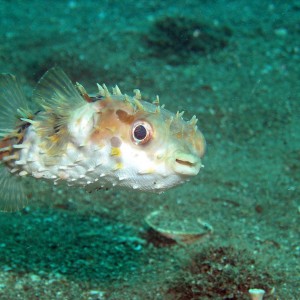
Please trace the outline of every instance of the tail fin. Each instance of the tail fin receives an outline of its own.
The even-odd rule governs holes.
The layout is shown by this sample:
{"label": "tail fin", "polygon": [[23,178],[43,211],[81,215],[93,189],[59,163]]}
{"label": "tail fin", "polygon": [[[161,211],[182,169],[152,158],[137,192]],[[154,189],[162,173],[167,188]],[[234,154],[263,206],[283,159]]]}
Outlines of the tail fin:
{"label": "tail fin", "polygon": [[0,169],[0,211],[5,212],[12,212],[23,208],[27,203],[27,198],[25,194],[23,182],[22,178],[15,176],[8,171],[4,166],[1,166]]}
{"label": "tail fin", "polygon": [[[31,114],[29,112],[25,97],[14,75],[8,74],[0,74],[0,136],[3,140],[0,140],[2,148],[0,150],[2,154],[0,157],[0,211],[14,211],[21,208],[26,204],[27,200],[25,196],[22,180],[22,178],[12,175],[9,171],[2,159],[4,157],[9,154],[13,150],[11,146],[13,144],[12,140],[18,140],[20,135],[18,132],[18,124],[21,120],[21,118],[29,118]],[[2,147],[7,144],[8,147]],[[3,155],[6,150],[5,155]]]}

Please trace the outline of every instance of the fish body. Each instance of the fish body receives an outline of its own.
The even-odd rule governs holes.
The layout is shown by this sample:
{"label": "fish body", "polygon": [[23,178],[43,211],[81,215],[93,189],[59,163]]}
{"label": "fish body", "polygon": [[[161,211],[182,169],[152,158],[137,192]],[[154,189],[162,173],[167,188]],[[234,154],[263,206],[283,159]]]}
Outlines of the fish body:
{"label": "fish body", "polygon": [[54,184],[65,182],[70,186],[81,186],[91,191],[103,188],[120,187],[150,192],[162,192],[187,180],[198,173],[202,165],[201,159],[205,149],[204,137],[196,125],[196,116],[187,122],[183,120],[182,113],[173,114],[159,105],[158,98],[152,103],[141,100],[141,92],[136,89],[133,97],[122,94],[117,85],[110,93],[105,85],[98,85],[99,93],[95,96],[90,96],[80,84],[74,85],[60,68],[52,68],[40,80],[33,94],[33,100],[39,108],[35,113],[28,108],[28,104],[14,76],[7,74],[0,76],[0,98],[2,110],[0,124],[2,140],[0,140],[0,160],[2,164],[0,188],[3,192],[1,207],[5,210],[11,210],[21,206],[25,197],[22,188],[22,177],[29,176],[54,182]]}

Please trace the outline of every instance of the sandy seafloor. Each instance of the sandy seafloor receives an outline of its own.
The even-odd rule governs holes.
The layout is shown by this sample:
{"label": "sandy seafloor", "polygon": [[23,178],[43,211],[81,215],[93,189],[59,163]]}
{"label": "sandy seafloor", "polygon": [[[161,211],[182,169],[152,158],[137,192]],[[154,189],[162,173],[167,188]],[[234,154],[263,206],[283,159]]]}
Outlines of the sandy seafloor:
{"label": "sandy seafloor", "polygon": [[[28,96],[40,76],[53,65],[60,65],[73,80],[81,82],[91,93],[96,91],[95,82],[105,83],[110,87],[116,84],[129,95],[136,88],[140,88],[146,99],[153,99],[157,94],[170,111],[184,110],[188,119],[195,113],[207,142],[207,152],[203,161],[205,168],[188,183],[159,195],[117,190],[101,191],[89,194],[82,190],[53,186],[39,181],[27,186],[31,201],[25,209],[18,213],[0,214],[0,299],[249,299],[247,288],[265,288],[265,299],[300,299],[300,246],[299,242],[300,216],[299,188],[300,166],[300,2],[296,0],[286,1],[199,1],[195,0],[179,1],[108,1],[8,1],[0,0],[0,71],[17,74]],[[196,227],[198,217],[213,226],[214,233],[189,245],[172,243],[159,237],[147,228],[144,219],[148,214],[159,209],[170,212],[170,220],[163,220],[174,226],[171,212],[176,212],[179,223],[183,220]],[[198,28],[183,27],[183,38],[171,42],[171,46],[165,51],[160,44],[161,32],[154,36],[155,21],[164,19],[172,22],[194,19],[200,24]],[[191,46],[202,38],[206,23],[212,35],[223,40],[205,51]],[[223,26],[231,33],[222,37]],[[194,39],[185,41],[186,35]],[[166,30],[173,31],[173,24]]]}

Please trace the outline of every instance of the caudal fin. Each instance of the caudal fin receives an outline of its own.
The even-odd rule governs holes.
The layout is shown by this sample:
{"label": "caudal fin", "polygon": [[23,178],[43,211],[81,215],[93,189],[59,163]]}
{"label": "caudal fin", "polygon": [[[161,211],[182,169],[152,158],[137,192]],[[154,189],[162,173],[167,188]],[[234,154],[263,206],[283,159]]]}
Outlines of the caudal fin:
{"label": "caudal fin", "polygon": [[0,152],[0,211],[14,211],[23,208],[27,202],[21,177],[11,174],[7,166],[10,157],[13,157],[15,151],[13,147],[14,143],[18,142],[21,138],[20,129],[21,124],[23,123],[22,118],[26,119],[31,117],[25,97],[15,77],[10,74],[0,74]]}

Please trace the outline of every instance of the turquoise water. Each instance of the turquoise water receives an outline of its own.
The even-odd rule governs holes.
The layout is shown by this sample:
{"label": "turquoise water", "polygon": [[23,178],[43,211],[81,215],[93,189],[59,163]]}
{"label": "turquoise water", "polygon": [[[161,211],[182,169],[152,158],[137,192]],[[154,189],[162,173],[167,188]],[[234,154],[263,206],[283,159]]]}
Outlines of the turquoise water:
{"label": "turquoise water", "polygon": [[[300,136],[299,132],[300,56],[300,5],[298,1],[77,1],[1,1],[0,2],[0,72],[16,74],[29,98],[36,83],[46,70],[54,66],[62,67],[73,81],[82,83],[91,94],[96,92],[96,81],[111,87],[118,84],[122,91],[130,95],[138,87],[147,101],[159,94],[161,102],[171,111],[184,110],[187,120],[195,114],[199,120],[198,124],[207,141],[207,150],[203,162],[205,168],[188,183],[159,195],[113,189],[89,194],[82,190],[50,185],[39,181],[27,183],[26,192],[30,199],[28,206],[17,213],[0,213],[0,299],[249,299],[248,288],[263,288],[266,292],[265,299],[299,299],[299,212]],[[163,223],[173,234],[179,226],[187,235],[196,230],[203,230],[199,219],[213,228],[213,232],[191,243],[171,240],[162,235],[163,230],[150,230],[144,219],[156,210],[165,211]]]}

